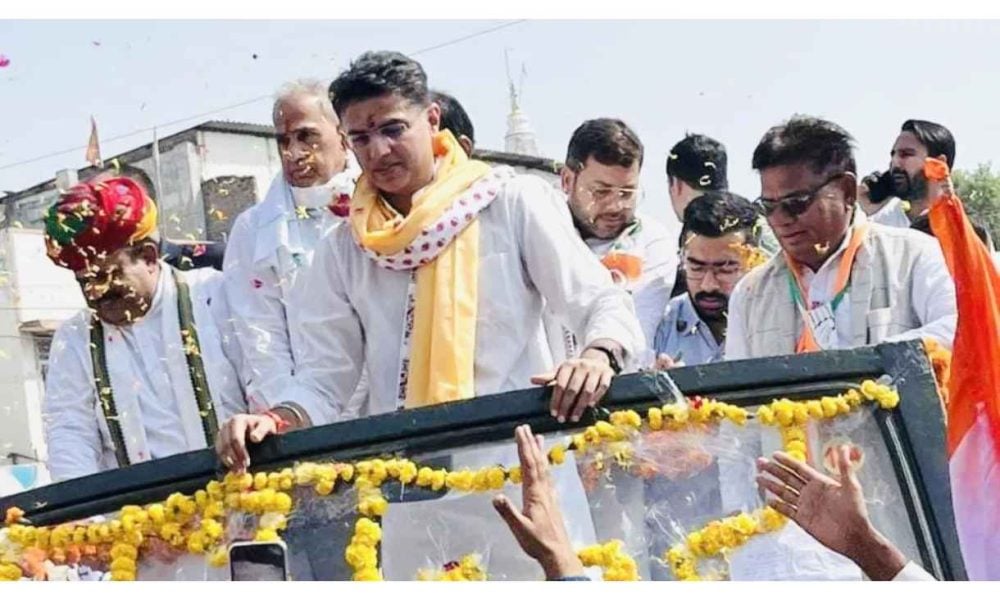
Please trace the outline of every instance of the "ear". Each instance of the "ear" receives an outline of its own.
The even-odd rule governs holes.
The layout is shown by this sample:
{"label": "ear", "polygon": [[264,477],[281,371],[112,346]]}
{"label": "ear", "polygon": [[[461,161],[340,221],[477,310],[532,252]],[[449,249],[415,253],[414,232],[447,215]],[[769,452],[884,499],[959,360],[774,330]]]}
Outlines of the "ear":
{"label": "ear", "polygon": [[568,167],[564,166],[561,169],[560,177],[562,190],[568,197],[571,193],[575,182],[575,172]]}
{"label": "ear", "polygon": [[154,265],[158,262],[160,254],[158,245],[153,242],[147,242],[143,244],[140,253],[141,259],[148,265]]}
{"label": "ear", "polygon": [[465,135],[461,135],[458,140],[459,144],[466,152],[467,156],[471,157],[474,147],[474,143],[469,137]]}
{"label": "ear", "polygon": [[847,173],[842,179],[843,179],[842,189],[845,195],[846,204],[848,208],[853,208],[858,200],[858,182],[855,175],[851,173]]}
{"label": "ear", "polygon": [[437,133],[440,129],[441,111],[440,107],[436,102],[432,102],[428,108],[427,116],[429,124],[433,132]]}

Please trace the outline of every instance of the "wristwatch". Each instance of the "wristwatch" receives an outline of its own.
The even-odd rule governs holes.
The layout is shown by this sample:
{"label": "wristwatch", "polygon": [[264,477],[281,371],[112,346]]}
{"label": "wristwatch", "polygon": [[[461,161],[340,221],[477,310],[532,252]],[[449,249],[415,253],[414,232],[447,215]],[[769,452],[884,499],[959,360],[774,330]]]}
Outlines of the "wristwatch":
{"label": "wristwatch", "polygon": [[586,349],[596,350],[606,355],[608,359],[610,368],[613,370],[616,375],[621,373],[622,369],[622,366],[615,354],[612,350],[604,347],[593,345],[595,346],[590,346]]}

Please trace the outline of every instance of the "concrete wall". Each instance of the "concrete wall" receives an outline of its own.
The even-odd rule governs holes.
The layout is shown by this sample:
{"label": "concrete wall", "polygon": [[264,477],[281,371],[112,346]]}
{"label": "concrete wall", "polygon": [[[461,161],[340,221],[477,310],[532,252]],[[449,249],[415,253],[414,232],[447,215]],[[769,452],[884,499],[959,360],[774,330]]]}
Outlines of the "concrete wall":
{"label": "concrete wall", "polygon": [[70,271],[56,267],[46,256],[42,234],[39,230],[8,228],[0,231],[0,464],[10,452],[44,459],[45,453],[43,430],[42,400],[44,387],[41,365],[38,359],[35,334],[21,331],[25,323],[56,325],[85,306],[82,295]]}
{"label": "concrete wall", "polygon": [[281,172],[281,164],[275,141],[266,137],[209,131],[199,132],[204,150],[203,160],[201,164],[200,182],[222,177],[231,176],[241,177],[252,176],[256,184],[256,194],[259,201],[263,199],[274,177]]}

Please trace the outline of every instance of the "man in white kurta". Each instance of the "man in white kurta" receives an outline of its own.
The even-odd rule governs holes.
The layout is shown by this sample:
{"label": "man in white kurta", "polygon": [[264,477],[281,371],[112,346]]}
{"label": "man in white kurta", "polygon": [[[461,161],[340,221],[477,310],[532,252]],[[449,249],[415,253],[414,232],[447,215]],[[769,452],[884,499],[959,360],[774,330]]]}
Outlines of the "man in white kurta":
{"label": "man in white kurta", "polygon": [[324,86],[318,82],[304,81],[285,86],[275,101],[273,116],[283,171],[275,178],[262,202],[246,210],[237,219],[228,238],[224,269],[227,294],[240,300],[232,305],[233,321],[244,355],[245,382],[250,409],[266,409],[274,404],[279,394],[289,386],[295,371],[293,331],[289,332],[289,295],[299,275],[311,263],[316,246],[327,233],[342,221],[360,171],[349,150]]}
{"label": "man in white kurta", "polygon": [[[206,447],[214,435],[215,424],[246,408],[239,373],[239,354],[235,339],[225,330],[230,317],[220,273],[212,269],[175,272],[159,258],[155,234],[155,207],[137,184],[125,178],[117,178],[75,187],[52,208],[46,218],[46,244],[55,263],[73,269],[90,307],[60,325],[53,339],[44,400],[45,428],[49,469],[54,480],[63,480]],[[102,334],[92,338],[92,329]]]}
{"label": "man in white kurta", "polygon": [[[568,145],[566,164],[561,173],[561,183],[576,230],[587,245],[611,273],[613,281],[632,296],[647,346],[651,344],[656,328],[670,298],[678,263],[676,236],[672,235],[657,221],[636,211],[641,194],[639,175],[643,160],[643,146],[636,133],[625,123],[616,119],[600,118],[586,121],[575,130]],[[576,356],[577,349],[572,336],[564,334],[559,336],[565,351],[559,355],[559,343],[552,345],[557,358]],[[551,336],[552,326],[547,324]]]}
{"label": "man in white kurta", "polygon": [[[364,172],[351,203],[351,220],[325,238],[292,298],[301,345],[294,382],[270,416],[242,415],[223,425],[217,447],[224,463],[240,471],[249,464],[244,445],[282,429],[323,423],[551,383],[553,387],[552,414],[562,420],[577,418],[603,395],[613,374],[632,361],[644,342],[629,294],[612,283],[610,274],[588,250],[567,220],[562,195],[541,179],[469,160],[450,131],[439,132],[440,108],[430,100],[422,67],[399,53],[380,52],[363,54],[330,88],[333,101]],[[558,312],[578,332],[583,350],[580,357],[555,365],[541,322],[545,305]],[[366,364],[370,375],[370,395],[358,403],[349,400]]]}

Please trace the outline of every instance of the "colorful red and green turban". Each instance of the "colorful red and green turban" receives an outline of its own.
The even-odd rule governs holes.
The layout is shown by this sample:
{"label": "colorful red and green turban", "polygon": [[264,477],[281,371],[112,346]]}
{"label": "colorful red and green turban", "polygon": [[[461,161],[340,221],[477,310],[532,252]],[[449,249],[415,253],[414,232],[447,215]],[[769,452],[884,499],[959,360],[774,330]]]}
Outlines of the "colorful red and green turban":
{"label": "colorful red and green turban", "polygon": [[140,185],[126,176],[91,180],[72,187],[46,212],[44,219],[47,254],[56,265],[76,271],[85,270],[93,260],[102,258],[136,241],[150,236],[157,231],[157,210],[155,204]]}

